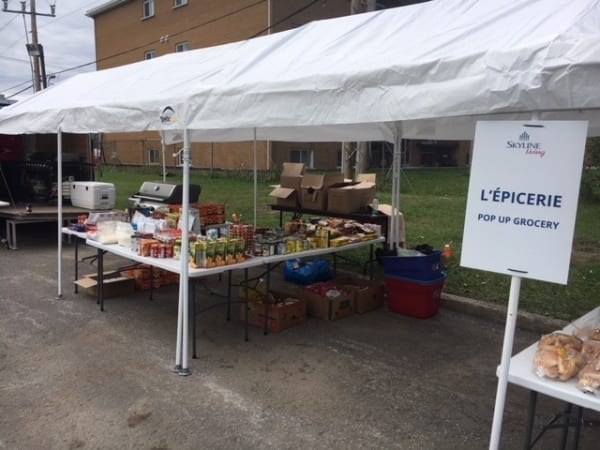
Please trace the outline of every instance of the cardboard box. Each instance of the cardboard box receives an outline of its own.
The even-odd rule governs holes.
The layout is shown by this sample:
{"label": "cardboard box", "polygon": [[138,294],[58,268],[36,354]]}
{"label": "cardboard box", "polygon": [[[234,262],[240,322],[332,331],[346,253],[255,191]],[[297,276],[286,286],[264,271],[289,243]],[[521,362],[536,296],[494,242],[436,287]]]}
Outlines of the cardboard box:
{"label": "cardboard box", "polygon": [[358,199],[359,205],[359,211],[365,211],[370,210],[370,206],[375,198],[376,190],[376,183],[367,181],[362,181],[353,187],[353,190]]}
{"label": "cardboard box", "polygon": [[376,174],[374,173],[362,173],[357,175],[356,181],[359,182],[369,182],[375,184],[376,184]]}
{"label": "cardboard box", "polygon": [[298,191],[293,188],[288,188],[280,186],[276,186],[274,190],[270,192],[269,196],[275,197],[275,205],[293,208],[299,207],[299,198]]}
{"label": "cardboard box", "polygon": [[300,204],[300,188],[305,168],[304,163],[283,163],[282,173],[280,179],[280,185],[276,186],[274,190],[268,195],[275,197],[276,205],[294,208],[298,207]]}
{"label": "cardboard box", "polygon": [[[306,322],[307,314],[307,301],[303,299],[294,298],[282,292],[270,291],[277,301],[269,305],[268,318],[268,329],[272,332],[279,332],[292,327],[300,325]],[[264,328],[265,322],[265,304],[262,302],[252,302],[242,304],[240,310],[240,320],[245,321],[245,308],[248,307],[248,323],[257,326]]]}
{"label": "cardboard box", "polygon": [[317,174],[305,174],[302,179],[300,189],[300,205],[305,209],[310,209],[324,212],[327,207],[327,197],[328,189],[332,186],[344,183],[344,177],[342,173],[333,172],[319,175]]}
{"label": "cardboard box", "polygon": [[375,184],[367,181],[361,182],[354,182],[341,185],[336,185],[329,187],[327,195],[327,211],[334,213],[350,214],[351,213],[365,212],[371,209],[369,207],[373,200],[375,195]]}
{"label": "cardboard box", "polygon": [[[317,318],[325,320],[337,320],[354,314],[354,294],[333,282],[324,282],[306,286],[303,290],[302,294],[307,301],[307,306],[308,314]],[[326,295],[327,290],[337,291],[340,295],[332,297]]]}
{"label": "cardboard box", "polygon": [[341,186],[330,187],[327,196],[327,211],[334,213],[352,213],[360,211],[361,204],[357,195],[355,194],[354,187],[357,183],[348,183],[348,184]]}
{"label": "cardboard box", "polygon": [[381,281],[370,280],[359,278],[342,277],[335,280],[338,284],[352,292],[354,296],[354,311],[359,314],[378,309],[382,307],[384,303],[385,287],[385,283]]}
{"label": "cardboard box", "polygon": [[[125,296],[135,293],[135,279],[121,275],[121,273],[117,271],[109,271],[104,273],[103,282],[103,296],[105,299],[114,297]],[[89,274],[80,279],[75,281],[74,283],[85,289],[88,294],[95,296],[97,295],[98,282],[96,274]]]}

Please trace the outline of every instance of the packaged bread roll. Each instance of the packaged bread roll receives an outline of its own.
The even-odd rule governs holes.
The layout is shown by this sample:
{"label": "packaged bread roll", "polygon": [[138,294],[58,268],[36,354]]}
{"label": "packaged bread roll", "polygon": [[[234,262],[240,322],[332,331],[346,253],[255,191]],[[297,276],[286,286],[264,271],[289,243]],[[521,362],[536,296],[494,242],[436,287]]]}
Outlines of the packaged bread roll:
{"label": "packaged bread roll", "polygon": [[560,346],[548,346],[539,348],[534,359],[534,369],[539,376],[566,381],[574,377],[579,371],[585,362],[580,352],[571,348]]}
{"label": "packaged bread roll", "polygon": [[586,393],[591,393],[596,395],[600,395],[600,358],[588,363],[588,364],[580,370],[578,378],[578,388]]}

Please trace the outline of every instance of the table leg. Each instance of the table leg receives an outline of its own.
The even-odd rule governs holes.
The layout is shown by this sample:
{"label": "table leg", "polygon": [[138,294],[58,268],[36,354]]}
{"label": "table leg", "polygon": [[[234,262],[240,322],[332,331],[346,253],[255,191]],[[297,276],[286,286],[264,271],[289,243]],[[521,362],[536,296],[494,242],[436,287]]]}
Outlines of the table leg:
{"label": "table leg", "polygon": [[97,252],[98,263],[97,278],[98,282],[97,289],[97,293],[98,297],[96,302],[100,304],[100,309],[103,313],[104,309],[103,304],[104,303],[103,290],[103,251],[99,248]]}
{"label": "table leg", "polygon": [[570,422],[571,416],[572,404],[569,403],[566,407],[564,412],[563,419],[563,424],[562,443],[561,447],[563,450],[566,449],[566,445],[567,441]]}
{"label": "table leg", "polygon": [[150,273],[150,278],[151,282],[150,287],[150,291],[149,300],[152,301],[153,299],[154,284],[153,281],[154,277],[154,273],[153,266],[151,266],[149,267]]}
{"label": "table leg", "polygon": [[228,272],[228,283],[227,304],[227,321],[231,321],[231,296],[232,276],[232,272],[230,269]]}
{"label": "table leg", "polygon": [[[78,248],[79,238],[75,236],[74,251],[74,280],[78,280]],[[74,285],[74,293],[78,294],[78,286],[75,282]]]}
{"label": "table leg", "polygon": [[244,284],[245,290],[245,297],[246,301],[244,310],[245,312],[245,339],[246,343],[249,339],[248,338],[248,331],[249,327],[248,318],[249,294],[249,290],[248,283],[249,283],[248,276],[248,270],[246,267],[244,270],[245,280]]}
{"label": "table leg", "polygon": [[16,222],[7,219],[6,224],[6,230],[7,236],[6,236],[8,244],[9,249],[15,250],[17,249],[16,234]]}
{"label": "table leg", "polygon": [[264,335],[268,335],[269,317],[269,307],[270,277],[270,270],[271,272],[270,264],[267,263],[267,270],[266,275],[267,279],[266,282],[265,305],[265,316]]}
{"label": "table leg", "polygon": [[279,220],[280,228],[282,228],[283,224],[283,211],[280,211],[280,215]]}
{"label": "table leg", "polygon": [[196,347],[196,315],[195,311],[196,293],[196,282],[192,280],[191,284],[192,290],[192,300],[190,303],[190,314],[192,329],[192,358],[197,360]]}
{"label": "table leg", "polygon": [[573,448],[575,450],[579,449],[579,442],[582,423],[583,408],[579,406],[576,407],[577,410],[574,439]]}
{"label": "table leg", "polygon": [[530,397],[528,409],[528,415],[526,425],[526,432],[525,437],[524,450],[531,450],[531,442],[534,420],[536,408],[537,398],[537,392],[532,390],[530,393]]}
{"label": "table leg", "polygon": [[373,280],[373,274],[374,256],[374,246],[372,243],[370,246],[370,254],[369,258],[370,268],[370,280]]}

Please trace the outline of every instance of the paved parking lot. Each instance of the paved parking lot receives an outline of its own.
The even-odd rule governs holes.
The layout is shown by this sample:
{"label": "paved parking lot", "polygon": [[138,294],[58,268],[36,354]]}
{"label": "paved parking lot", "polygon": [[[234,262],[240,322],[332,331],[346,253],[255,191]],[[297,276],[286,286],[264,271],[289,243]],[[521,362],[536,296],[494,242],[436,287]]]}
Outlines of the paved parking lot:
{"label": "paved parking lot", "polygon": [[[192,375],[184,378],[173,373],[177,311],[177,287],[165,287],[157,290],[151,302],[146,292],[107,300],[102,314],[91,295],[73,293],[73,248],[66,244],[63,261],[64,300],[55,300],[57,277],[56,232],[36,225],[24,225],[19,236],[19,251],[0,250],[0,449],[89,449],[93,448],[190,449],[205,448],[326,449],[484,449],[488,446],[497,382],[495,374],[501,351],[504,325],[442,307],[438,315],[424,321],[389,312],[387,308],[333,322],[310,319],[303,326],[264,336],[261,329],[252,328],[247,342],[235,307],[233,321],[225,321],[225,306],[218,305],[198,315],[198,359],[191,360]],[[529,393],[520,388],[509,386],[502,433],[502,449],[521,448]],[[556,400],[540,397],[535,426],[552,418],[564,405]],[[599,428],[584,428],[581,449],[595,449],[600,441]],[[537,333],[519,329],[514,340],[516,352],[538,339]],[[554,429],[543,437],[536,448],[551,449],[559,447],[560,433]],[[219,303],[220,298],[199,287],[201,306]],[[211,277],[206,286],[218,291],[225,289],[225,278]],[[124,262],[110,256],[105,259],[109,267],[121,266]],[[585,418],[598,420],[600,415],[586,412]],[[82,267],[82,271],[95,272],[95,266]],[[81,253],[94,254],[90,248]]]}

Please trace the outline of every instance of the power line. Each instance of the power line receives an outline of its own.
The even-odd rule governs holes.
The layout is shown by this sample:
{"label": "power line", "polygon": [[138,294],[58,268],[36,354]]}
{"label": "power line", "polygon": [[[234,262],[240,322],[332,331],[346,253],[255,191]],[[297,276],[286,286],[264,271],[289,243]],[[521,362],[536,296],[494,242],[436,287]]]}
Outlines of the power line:
{"label": "power line", "polygon": [[19,16],[13,16],[10,20],[6,22],[2,28],[0,28],[0,31],[2,31],[15,20]]}
{"label": "power line", "polygon": [[[142,49],[156,42],[152,41],[145,44],[86,63],[50,73],[47,75],[57,75],[79,69],[113,58],[135,51]],[[186,29],[181,30],[169,36],[177,36],[189,31],[206,26],[227,18],[265,2],[267,0],[258,0],[258,1],[231,12]],[[247,38],[250,39],[257,37],[308,9],[315,4],[320,2],[323,0],[313,0],[288,15],[277,22]],[[17,85],[7,89],[4,91],[13,89],[23,84],[23,82]],[[12,94],[11,96],[17,95],[21,91],[16,94]]]}
{"label": "power line", "polygon": [[[227,18],[265,2],[267,0],[259,0],[254,3],[245,6],[239,9],[209,20],[200,24],[194,26],[174,33],[169,35],[170,37],[177,36],[192,30],[203,27]],[[84,67],[129,53],[135,51],[140,50],[156,42],[155,40],[124,51],[101,58],[91,62],[86,63],[54,73],[54,74],[58,74]]]}

